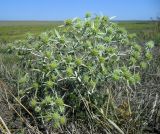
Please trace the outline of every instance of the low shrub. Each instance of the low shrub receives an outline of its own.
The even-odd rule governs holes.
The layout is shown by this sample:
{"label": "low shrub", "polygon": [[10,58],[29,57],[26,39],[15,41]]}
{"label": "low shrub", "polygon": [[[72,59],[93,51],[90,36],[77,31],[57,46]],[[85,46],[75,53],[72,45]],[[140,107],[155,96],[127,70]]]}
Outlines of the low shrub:
{"label": "low shrub", "polygon": [[132,109],[132,105],[130,101],[131,95],[136,84],[140,84],[142,70],[145,70],[149,64],[149,62],[152,58],[151,50],[154,46],[152,41],[146,43],[144,47],[141,46],[136,43],[135,35],[128,34],[126,30],[119,27],[115,23],[111,22],[109,18],[105,16],[98,16],[92,17],[88,13],[84,19],[77,18],[66,20],[64,24],[57,30],[46,32],[37,37],[30,36],[25,40],[16,41],[11,49],[15,53],[18,55],[21,61],[21,66],[24,70],[24,76],[21,77],[18,82],[19,86],[19,100],[29,109],[33,112],[38,122],[47,129],[57,128],[66,123],[66,119],[69,121],[78,120],[84,122],[94,123],[94,127],[103,127],[107,132],[114,131],[121,133],[135,131],[133,128],[139,128],[141,122],[138,121],[134,122],[137,113]]}

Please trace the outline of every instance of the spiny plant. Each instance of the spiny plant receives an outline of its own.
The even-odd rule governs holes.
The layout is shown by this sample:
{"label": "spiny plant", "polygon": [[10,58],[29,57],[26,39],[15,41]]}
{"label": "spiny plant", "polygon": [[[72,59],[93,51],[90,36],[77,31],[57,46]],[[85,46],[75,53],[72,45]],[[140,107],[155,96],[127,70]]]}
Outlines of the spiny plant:
{"label": "spiny plant", "polygon": [[123,113],[128,115],[128,118],[132,118],[132,108],[129,99],[127,100],[125,108],[126,112],[122,112],[122,108],[119,108],[120,103],[116,103],[112,95],[112,91],[120,87],[123,91],[123,95],[129,98],[129,94],[132,88],[141,81],[141,70],[145,69],[149,64],[149,62],[152,58],[151,50],[154,46],[152,41],[148,42],[144,47],[138,45],[135,39],[135,35],[128,34],[126,30],[120,27],[115,23],[110,21],[109,17],[103,16],[98,16],[92,17],[91,14],[87,13],[84,19],[77,18],[66,20],[62,26],[57,30],[42,33],[40,36],[26,39],[27,40],[16,41],[12,49],[18,55],[21,60],[25,73],[23,77],[19,81],[20,88],[24,91],[20,98],[23,104],[34,111],[38,121],[39,120],[45,124],[52,124],[55,129],[66,122],[66,112],[68,115],[68,120],[74,115],[75,119],[80,119],[91,122],[91,120],[98,125],[102,125],[103,127],[112,130],[114,126],[118,132],[123,132],[116,124],[116,123],[120,125],[120,119],[123,120],[124,116],[120,115]]}

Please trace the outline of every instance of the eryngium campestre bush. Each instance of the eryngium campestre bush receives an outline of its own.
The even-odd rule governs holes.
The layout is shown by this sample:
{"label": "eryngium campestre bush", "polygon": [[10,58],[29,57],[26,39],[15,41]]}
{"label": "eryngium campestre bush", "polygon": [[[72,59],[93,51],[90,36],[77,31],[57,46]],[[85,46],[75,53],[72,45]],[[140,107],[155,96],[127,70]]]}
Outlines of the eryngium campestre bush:
{"label": "eryngium campestre bush", "polygon": [[[40,118],[44,125],[50,124],[54,127],[58,127],[66,122],[66,115],[67,113],[68,120],[73,117],[76,119],[80,119],[84,121],[88,121],[101,125],[108,130],[115,129],[122,133],[121,126],[125,126],[123,123],[127,120],[134,118],[131,105],[130,106],[129,94],[132,88],[141,81],[141,70],[146,68],[152,58],[150,50],[153,46],[153,42],[150,42],[143,48],[135,42],[135,36],[128,34],[127,31],[120,27],[115,23],[111,22],[107,16],[100,16],[92,17],[87,13],[86,18],[82,19],[76,18],[72,20],[66,20],[65,23],[56,30],[43,33],[40,36],[36,37],[29,36],[26,40],[15,42],[14,47],[13,48],[21,60],[23,69],[27,73],[19,80],[20,90],[23,90],[21,97],[22,103],[29,108],[33,109],[38,121]],[[117,100],[112,92],[117,89],[117,91],[122,91],[122,96],[127,96],[118,100]]]}

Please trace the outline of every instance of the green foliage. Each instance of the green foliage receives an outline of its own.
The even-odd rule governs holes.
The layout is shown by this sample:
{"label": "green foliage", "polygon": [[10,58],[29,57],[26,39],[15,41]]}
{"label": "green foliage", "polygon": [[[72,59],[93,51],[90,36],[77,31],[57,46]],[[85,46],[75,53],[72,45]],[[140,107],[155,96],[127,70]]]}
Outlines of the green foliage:
{"label": "green foliage", "polygon": [[[67,110],[69,116],[75,113],[75,117],[85,120],[90,120],[84,116],[90,114],[89,116],[98,118],[105,122],[108,117],[115,119],[115,117],[112,113],[117,106],[109,103],[107,104],[109,108],[106,108],[106,102],[108,99],[109,94],[105,90],[104,86],[108,85],[111,89],[116,87],[117,85],[123,89],[130,88],[140,82],[141,78],[140,70],[144,69],[146,65],[152,58],[150,50],[154,45],[150,42],[147,44],[143,52],[141,48],[135,41],[133,35],[128,36],[127,31],[114,23],[109,21],[109,18],[105,16],[101,16],[91,17],[90,14],[86,14],[86,18],[83,20],[80,19],[66,20],[64,25],[58,30],[44,33],[38,37],[34,37],[29,40],[20,41],[15,43],[15,48],[13,48],[14,52],[22,59],[23,68],[27,68],[26,72],[27,76],[23,77],[19,82],[21,88],[29,88],[28,93],[24,95],[26,96],[24,101],[22,97],[22,102],[28,106],[28,102],[26,98],[30,99],[35,98],[30,102],[30,106],[35,110],[37,118],[48,122],[48,119],[56,129],[58,126],[65,124],[66,120],[65,114]],[[31,88],[30,83],[34,83]],[[102,112],[106,110],[106,115]],[[72,107],[67,109],[66,106]],[[102,110],[97,110],[98,108]]]}

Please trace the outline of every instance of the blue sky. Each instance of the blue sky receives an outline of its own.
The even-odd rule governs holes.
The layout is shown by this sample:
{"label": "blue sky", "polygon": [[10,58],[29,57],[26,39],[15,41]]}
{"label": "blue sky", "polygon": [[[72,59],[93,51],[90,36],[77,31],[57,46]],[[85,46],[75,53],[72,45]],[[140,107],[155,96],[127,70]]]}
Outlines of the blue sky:
{"label": "blue sky", "polygon": [[160,0],[0,0],[0,20],[63,20],[68,18],[79,17],[83,17],[86,12],[90,12],[94,14],[100,14],[101,12],[105,15],[110,16],[117,16],[115,20],[147,20],[151,17],[155,18],[156,16],[160,16]]}

